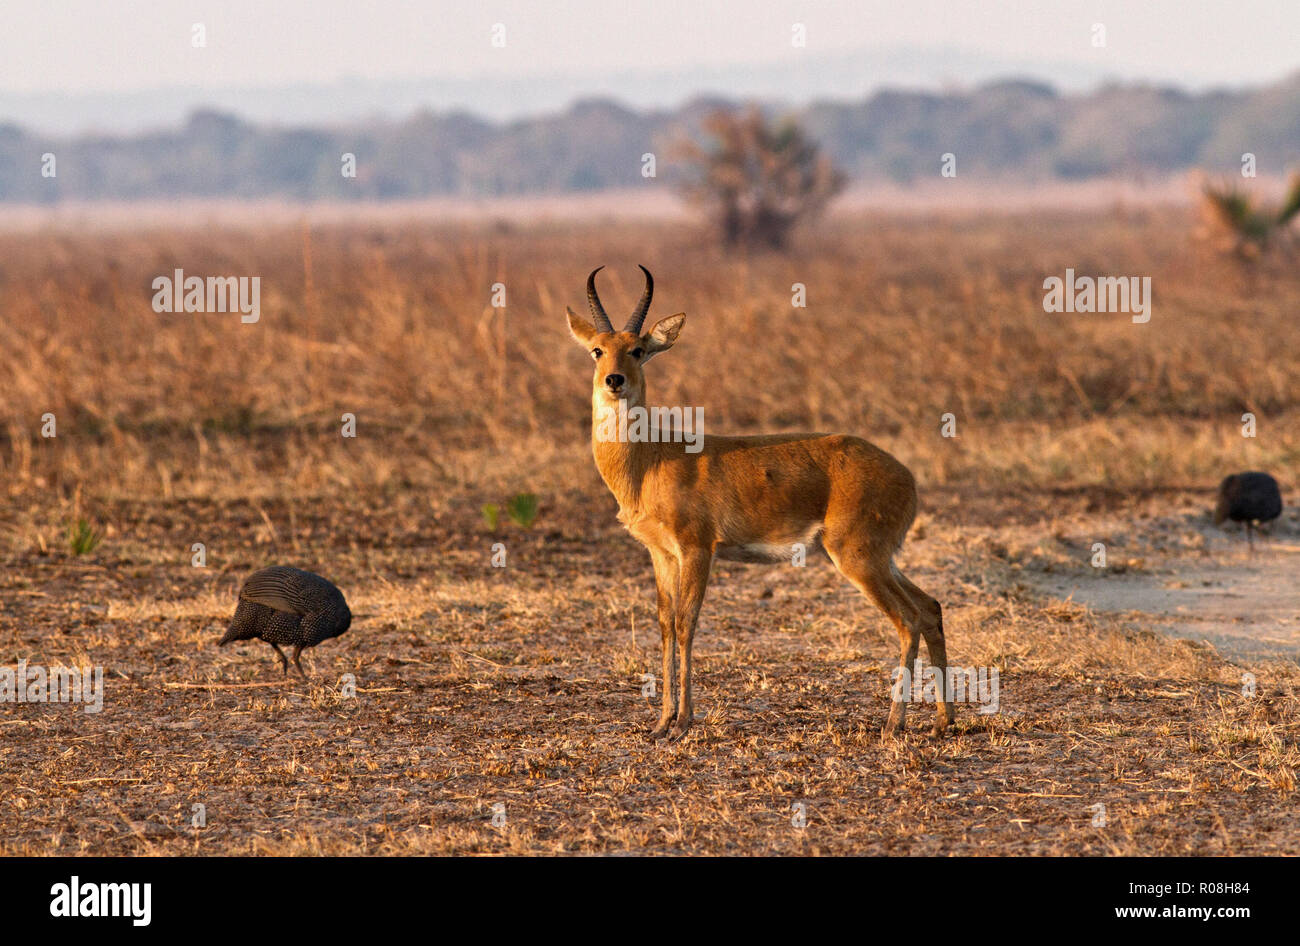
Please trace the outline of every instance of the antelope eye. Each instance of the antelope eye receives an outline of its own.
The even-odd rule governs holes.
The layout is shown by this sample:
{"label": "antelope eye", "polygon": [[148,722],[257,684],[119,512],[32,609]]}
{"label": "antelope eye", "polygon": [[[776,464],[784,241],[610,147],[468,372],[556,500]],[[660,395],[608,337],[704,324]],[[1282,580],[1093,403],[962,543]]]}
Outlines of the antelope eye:
{"label": "antelope eye", "polygon": [[644,353],[643,349],[638,347],[631,350],[630,355],[639,361]]}
{"label": "antelope eye", "polygon": [[591,350],[591,354],[594,360],[598,360],[603,354],[602,350],[598,348]]}

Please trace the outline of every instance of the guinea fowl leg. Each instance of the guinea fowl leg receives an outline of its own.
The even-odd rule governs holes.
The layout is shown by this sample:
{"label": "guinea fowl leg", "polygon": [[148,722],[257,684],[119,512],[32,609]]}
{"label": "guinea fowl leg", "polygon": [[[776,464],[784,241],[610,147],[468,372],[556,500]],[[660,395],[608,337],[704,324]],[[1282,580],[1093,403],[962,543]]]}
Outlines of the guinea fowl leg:
{"label": "guinea fowl leg", "polygon": [[282,674],[287,676],[288,660],[277,644],[271,642],[271,645],[279,657],[282,663]]}
{"label": "guinea fowl leg", "polygon": [[298,645],[294,647],[293,656],[293,661],[300,674],[305,679],[308,677],[301,666],[300,659],[300,655],[303,649],[303,645]]}

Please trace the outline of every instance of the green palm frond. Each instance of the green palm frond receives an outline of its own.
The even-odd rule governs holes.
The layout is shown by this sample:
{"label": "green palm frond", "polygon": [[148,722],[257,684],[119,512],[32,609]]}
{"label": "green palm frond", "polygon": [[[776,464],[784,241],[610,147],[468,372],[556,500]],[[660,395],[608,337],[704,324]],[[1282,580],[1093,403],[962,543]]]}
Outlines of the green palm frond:
{"label": "green palm frond", "polygon": [[1292,176],[1286,198],[1277,216],[1277,223],[1285,227],[1300,210],[1300,172]]}
{"label": "green palm frond", "polygon": [[1207,184],[1203,190],[1203,195],[1213,217],[1227,230],[1241,239],[1259,243],[1265,243],[1276,224],[1275,218],[1258,209],[1254,200],[1234,186]]}

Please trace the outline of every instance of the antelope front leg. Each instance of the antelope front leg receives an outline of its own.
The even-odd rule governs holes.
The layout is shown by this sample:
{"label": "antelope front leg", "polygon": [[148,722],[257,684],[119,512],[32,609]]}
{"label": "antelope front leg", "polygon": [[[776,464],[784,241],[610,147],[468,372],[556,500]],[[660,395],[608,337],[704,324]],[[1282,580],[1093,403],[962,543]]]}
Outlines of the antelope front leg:
{"label": "antelope front leg", "polygon": [[666,735],[675,715],[677,702],[676,657],[674,648],[675,612],[675,594],[677,562],[669,556],[652,551],[656,577],[658,613],[661,634],[663,670],[661,679],[662,699],[662,711],[657,724],[650,734],[650,739],[659,739]]}
{"label": "antelope front leg", "polygon": [[911,700],[913,687],[912,673],[915,668],[920,639],[920,635],[900,623],[899,627],[900,645],[900,668],[902,673],[891,689],[891,707],[882,736],[892,736],[901,733],[905,727],[907,702]]}
{"label": "antelope front leg", "polygon": [[670,741],[680,740],[689,729],[693,720],[692,679],[691,667],[693,638],[709,578],[712,556],[710,549],[699,549],[686,552],[682,555],[677,598],[676,643],[678,662],[678,707],[676,717],[668,736]]}

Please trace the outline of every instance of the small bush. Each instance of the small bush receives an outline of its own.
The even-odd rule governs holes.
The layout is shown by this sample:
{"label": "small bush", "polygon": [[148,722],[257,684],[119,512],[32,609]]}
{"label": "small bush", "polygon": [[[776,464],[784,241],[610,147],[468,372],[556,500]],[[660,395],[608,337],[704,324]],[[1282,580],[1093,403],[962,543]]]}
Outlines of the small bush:
{"label": "small bush", "polygon": [[506,507],[507,513],[511,521],[523,528],[530,529],[536,518],[538,510],[538,499],[536,495],[531,493],[522,493],[514,496],[507,503]]}
{"label": "small bush", "polygon": [[92,527],[88,521],[83,518],[68,527],[68,541],[70,549],[74,555],[79,556],[92,552],[100,543],[102,539],[102,533]]}

